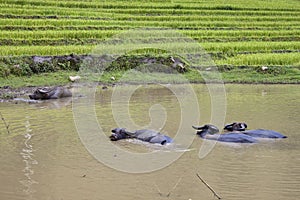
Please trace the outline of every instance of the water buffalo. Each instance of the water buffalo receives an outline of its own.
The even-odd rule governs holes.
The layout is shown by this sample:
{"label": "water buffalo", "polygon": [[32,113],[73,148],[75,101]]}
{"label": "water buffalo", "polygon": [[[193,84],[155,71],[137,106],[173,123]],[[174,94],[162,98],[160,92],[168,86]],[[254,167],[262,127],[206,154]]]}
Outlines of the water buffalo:
{"label": "water buffalo", "polygon": [[217,134],[219,133],[219,129],[216,126],[212,125],[205,125],[201,127],[195,126],[191,126],[195,129],[198,130],[197,133],[200,137],[204,139],[215,140],[223,142],[245,143],[256,143],[257,141],[256,139],[252,137],[242,133],[236,132],[232,132],[224,134]]}
{"label": "water buffalo", "polygon": [[262,129],[246,130],[247,126],[245,123],[240,123],[234,122],[234,123],[227,125],[224,128],[224,130],[235,131],[241,131],[238,133],[242,133],[248,135],[252,137],[261,138],[286,138],[288,137],[278,132],[271,130]]}
{"label": "water buffalo", "polygon": [[37,100],[39,99],[43,100],[50,99],[55,99],[67,97],[71,97],[72,95],[71,91],[69,89],[62,87],[55,87],[53,88],[45,87],[43,88],[39,88],[32,94],[28,96],[30,97],[28,98]]}
{"label": "water buffalo", "polygon": [[124,128],[116,128],[112,130],[112,134],[110,137],[110,138],[112,141],[116,141],[122,139],[133,138],[141,140],[146,142],[153,143],[157,143],[162,145],[173,142],[172,141],[172,139],[168,136],[162,134],[156,131],[147,129],[139,130],[132,132],[128,131]]}
{"label": "water buffalo", "polygon": [[278,132],[272,130],[260,129],[256,129],[254,130],[248,130],[241,132],[244,134],[252,137],[261,138],[270,138],[274,139],[278,138],[278,139],[282,138],[286,138],[288,137]]}

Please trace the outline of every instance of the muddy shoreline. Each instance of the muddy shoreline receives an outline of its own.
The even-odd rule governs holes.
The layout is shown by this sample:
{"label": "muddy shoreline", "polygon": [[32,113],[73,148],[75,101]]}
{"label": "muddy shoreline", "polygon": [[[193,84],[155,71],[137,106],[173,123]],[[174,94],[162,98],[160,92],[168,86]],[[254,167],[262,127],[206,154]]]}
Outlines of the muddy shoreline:
{"label": "muddy shoreline", "polygon": [[[130,82],[119,82],[118,80],[124,71],[130,70],[134,68],[136,69],[140,66],[147,66],[139,70],[147,69],[149,73],[156,72],[170,74],[174,74],[178,73],[186,76],[186,77],[191,84],[205,84],[205,80],[199,75],[198,71],[194,69],[180,57],[171,56],[135,55],[122,56],[115,59],[112,55],[101,56],[81,55],[70,54],[62,56],[30,56],[4,57],[0,58],[0,63],[4,64],[0,68],[0,77],[4,81],[0,88],[0,102],[12,101],[14,98],[25,97],[29,99],[28,95],[33,93],[38,88],[45,87],[51,85],[51,87],[59,86],[72,87],[73,82],[68,82],[69,75],[64,74],[59,81],[56,73],[65,72],[69,72],[75,75],[81,70],[82,66],[89,69],[96,70],[97,74],[101,70],[108,74],[98,81],[93,83],[99,86],[103,85],[111,86],[115,84],[137,84]],[[225,65],[223,66],[214,66],[221,73],[224,84],[300,84],[300,71],[298,67],[265,66],[235,66]],[[47,76],[51,80],[58,80],[49,84],[44,80]],[[16,77],[17,81],[5,82],[5,79],[10,81],[10,77]],[[205,71],[209,71],[210,67],[203,67],[199,70]],[[40,81],[34,84],[31,83],[37,79]],[[19,82],[20,87],[16,86],[16,82]],[[37,78],[35,75],[41,75]],[[145,76],[141,78],[147,79]],[[104,65],[106,68],[102,69]],[[29,86],[31,84],[34,86]]]}
{"label": "muddy shoreline", "polygon": [[[17,88],[13,88],[9,86],[0,87],[0,103],[6,102],[17,103],[21,101],[23,101],[26,103],[37,103],[33,99],[33,101],[30,100],[29,95],[39,88],[48,87],[56,87],[61,86],[65,87],[70,88],[78,86],[78,83],[76,86],[72,83],[63,85],[47,86],[28,86]],[[299,83],[232,83],[228,83],[224,82],[224,85],[228,85],[232,84],[237,85],[235,84],[242,85],[293,85],[299,85]],[[93,83],[98,87],[99,87],[103,89],[107,89],[113,87],[117,85],[132,85],[136,83],[113,83],[109,84],[98,82],[97,83]],[[205,84],[207,83],[202,83],[198,82],[200,83],[189,83],[192,84]],[[15,100],[15,99],[19,99],[20,100]],[[148,84],[152,84],[154,83],[150,83]],[[215,83],[211,83],[209,84],[213,84]]]}
{"label": "muddy shoreline", "polygon": [[9,86],[5,86],[0,88],[0,102],[9,101],[14,99],[15,98],[27,96],[35,91],[35,90],[40,87],[31,86],[33,87],[29,87],[13,88],[12,88]]}

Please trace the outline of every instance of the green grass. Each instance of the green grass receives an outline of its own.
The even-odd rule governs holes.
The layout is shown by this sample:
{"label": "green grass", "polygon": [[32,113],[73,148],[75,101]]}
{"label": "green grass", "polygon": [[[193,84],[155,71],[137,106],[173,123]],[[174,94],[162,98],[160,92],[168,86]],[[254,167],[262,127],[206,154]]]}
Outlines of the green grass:
{"label": "green grass", "polygon": [[294,42],[286,41],[282,41],[272,42],[260,41],[256,42],[252,41],[254,42],[233,42],[219,43],[215,42],[201,43],[201,45],[206,51],[211,52],[221,52],[225,54],[232,53],[239,53],[246,52],[250,53],[261,52],[270,52],[268,53],[274,52],[290,50],[291,51],[299,51],[300,49],[300,41],[292,41]]}
{"label": "green grass", "polygon": [[[134,71],[132,72],[119,71],[107,72],[101,75],[92,76],[87,79],[83,80],[84,82],[89,81],[98,82],[103,84],[122,83],[172,83],[176,84],[181,83],[205,83],[204,76],[207,78],[209,75],[205,72],[200,73],[196,70],[192,70],[178,78],[178,74],[170,75],[160,74],[158,73],[146,74]],[[265,83],[269,84],[282,83],[300,83],[300,70],[298,69],[288,68],[284,74],[269,74],[264,72],[260,72],[249,69],[234,69],[234,70],[217,73],[211,73],[215,79],[209,79],[210,82],[215,80],[219,82],[230,83]],[[6,78],[0,77],[0,87],[9,86],[16,88],[28,86],[45,86],[62,85],[71,84],[68,78],[71,74],[73,76],[79,74],[77,71],[61,71],[59,72],[41,74],[28,77],[22,77],[10,76]],[[115,81],[111,80],[111,77],[115,77]]]}
{"label": "green grass", "polygon": [[266,66],[275,66],[273,65],[282,66],[291,66],[300,67],[300,52],[296,52],[298,53],[266,53],[250,54],[238,55],[227,59],[219,60],[215,63],[222,65],[233,65],[242,66],[240,65],[247,66],[257,65]]}
{"label": "green grass", "polygon": [[72,76],[78,72],[72,71],[60,71],[58,72],[50,73],[36,74],[29,77],[25,76],[16,76],[0,77],[0,87],[7,86],[11,86],[9,87],[16,88],[30,86],[45,86],[64,85],[70,83],[69,78],[70,74]]}
{"label": "green grass", "polygon": [[[231,74],[224,71],[225,79],[255,81],[256,79],[262,81],[264,76],[268,80],[280,81],[284,82],[283,76],[292,81],[300,79],[298,71],[300,64],[300,5],[298,0],[270,0],[266,1],[258,0],[247,1],[237,0],[215,0],[211,1],[177,0],[170,1],[156,0],[139,1],[135,0],[128,1],[122,0],[107,0],[103,1],[95,0],[84,1],[80,0],[68,0],[64,1],[50,0],[0,0],[0,56],[64,55],[75,54],[89,54],[97,45],[104,46],[104,42],[128,30],[136,28],[166,28],[175,29],[188,38],[192,39],[212,55],[213,62],[220,66],[229,65],[232,73],[240,74],[233,78],[225,78]],[[287,72],[279,77],[271,77],[272,74],[258,73],[256,69],[262,66],[287,68]],[[185,76],[194,81],[202,81],[194,72],[188,72]],[[175,50],[185,47],[185,43],[176,42],[168,45]],[[120,48],[126,50],[126,45],[113,46],[105,48]],[[12,66],[0,66],[0,72],[6,70],[2,68]],[[155,40],[159,42],[161,38],[157,34]],[[240,70],[241,65],[248,70]],[[247,76],[241,75],[241,73],[247,74]],[[135,37],[144,38],[137,35]]]}
{"label": "green grass", "polygon": [[68,55],[73,53],[76,54],[87,54],[91,52],[96,46],[94,45],[88,45],[84,46],[76,45],[56,46],[7,46],[3,45],[5,46],[0,46],[0,56],[10,56],[15,55],[13,56],[17,56],[44,55]]}
{"label": "green grass", "polygon": [[289,68],[285,70],[285,73],[281,74],[269,74],[266,72],[259,72],[249,69],[236,69],[232,71],[222,72],[222,77],[225,83],[267,83],[265,84],[288,83],[300,83],[300,70],[298,69],[293,68]]}

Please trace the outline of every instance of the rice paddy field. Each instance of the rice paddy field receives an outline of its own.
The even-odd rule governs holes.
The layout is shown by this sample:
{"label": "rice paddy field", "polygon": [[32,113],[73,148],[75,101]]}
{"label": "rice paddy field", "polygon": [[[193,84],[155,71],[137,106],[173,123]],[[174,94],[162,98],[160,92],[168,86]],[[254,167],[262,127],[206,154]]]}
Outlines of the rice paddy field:
{"label": "rice paddy field", "polygon": [[147,0],[143,1],[131,0],[58,0],[0,0],[0,56],[5,57],[9,56],[58,55],[64,55],[75,54],[79,55],[88,54],[99,44],[109,38],[128,30],[139,28],[166,28],[175,29],[200,44],[212,57],[215,65],[228,66],[235,68],[268,66],[266,67],[288,67],[293,68],[295,75],[300,76],[300,5],[299,0],[253,0],[249,1],[235,0],[176,0],[172,1],[162,0]]}

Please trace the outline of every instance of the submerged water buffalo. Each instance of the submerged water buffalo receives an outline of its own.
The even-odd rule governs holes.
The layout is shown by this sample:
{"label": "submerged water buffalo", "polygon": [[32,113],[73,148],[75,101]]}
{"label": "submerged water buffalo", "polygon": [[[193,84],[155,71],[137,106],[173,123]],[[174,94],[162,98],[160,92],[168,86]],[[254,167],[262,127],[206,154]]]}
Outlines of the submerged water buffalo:
{"label": "submerged water buffalo", "polygon": [[132,132],[128,131],[124,128],[116,128],[112,130],[112,134],[109,138],[113,141],[121,140],[122,139],[133,138],[141,140],[146,142],[153,143],[157,143],[162,145],[173,142],[172,141],[172,139],[168,136],[162,134],[156,131],[147,129],[139,130]]}
{"label": "submerged water buffalo", "polygon": [[30,97],[28,98],[37,100],[39,99],[43,100],[50,99],[55,99],[67,97],[71,97],[72,95],[71,91],[69,89],[62,87],[55,87],[53,88],[45,87],[43,88],[39,88],[31,95],[28,96]]}
{"label": "submerged water buffalo", "polygon": [[216,126],[207,124],[208,125],[200,126],[202,127],[195,126],[191,126],[195,129],[198,130],[197,133],[201,138],[211,140],[215,140],[223,142],[245,143],[256,143],[257,141],[256,139],[241,132],[232,132],[223,134],[219,134],[219,130]]}
{"label": "submerged water buffalo", "polygon": [[259,138],[268,138],[275,139],[286,138],[288,137],[278,132],[272,130],[260,129],[256,129],[254,130],[248,130],[241,132],[244,134],[252,137]]}
{"label": "submerged water buffalo", "polygon": [[257,138],[286,138],[288,137],[278,132],[272,130],[260,129],[248,130],[244,130],[247,128],[247,124],[243,123],[239,123],[235,122],[234,123],[227,125],[224,128],[224,130],[235,131],[241,131],[238,133],[242,133],[249,136]]}

